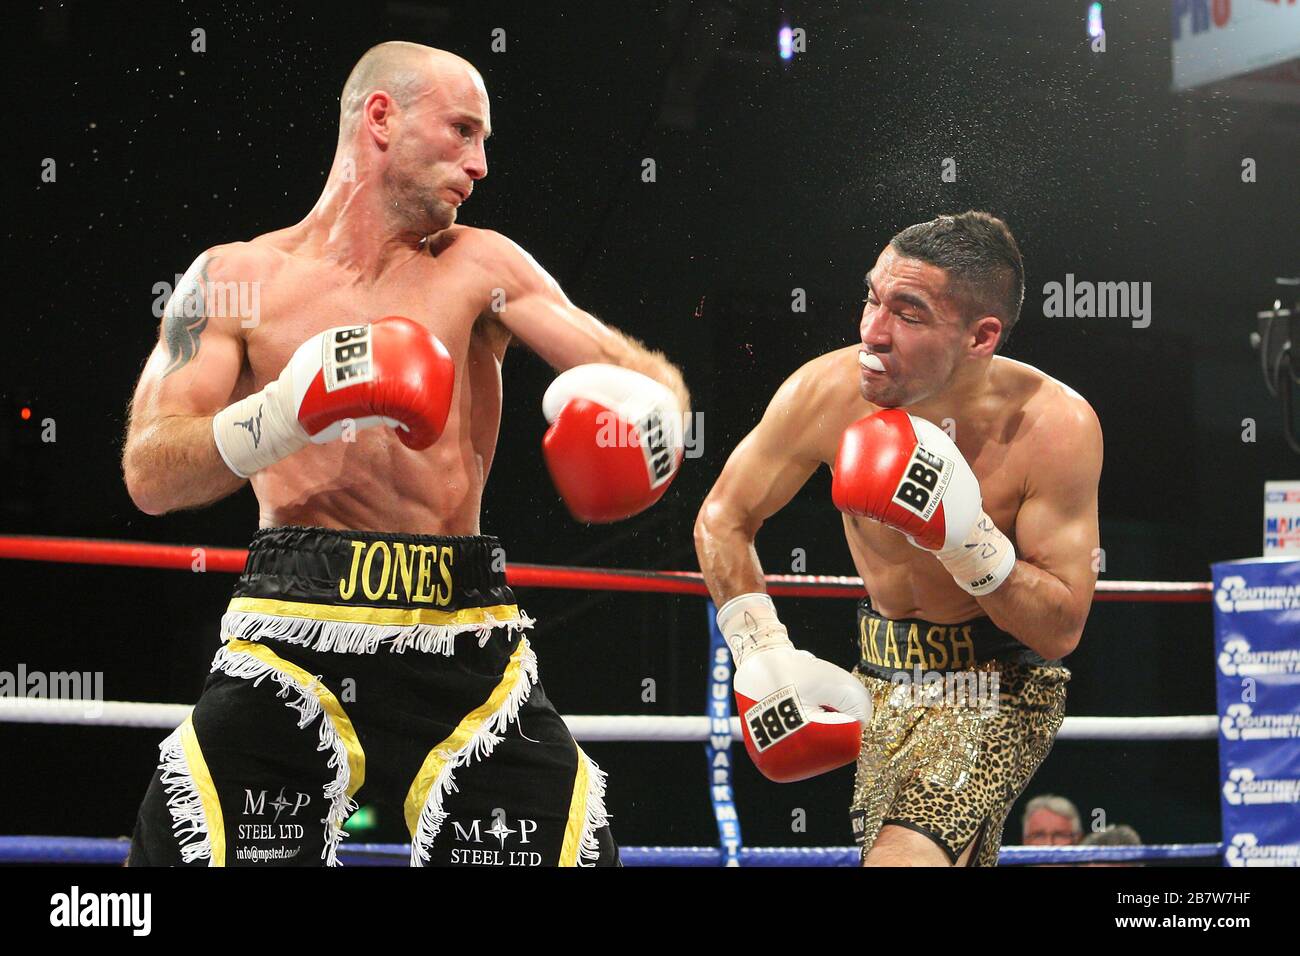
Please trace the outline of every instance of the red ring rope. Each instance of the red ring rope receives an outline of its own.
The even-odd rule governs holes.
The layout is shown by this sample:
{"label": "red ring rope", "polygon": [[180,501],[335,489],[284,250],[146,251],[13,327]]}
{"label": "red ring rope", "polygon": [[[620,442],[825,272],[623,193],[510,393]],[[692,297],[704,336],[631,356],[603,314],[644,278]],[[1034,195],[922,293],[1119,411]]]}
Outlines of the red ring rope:
{"label": "red ring rope", "polygon": [[[39,536],[0,536],[0,558],[79,564],[112,565],[194,571],[195,563],[201,556],[204,570],[236,573],[243,571],[246,549]],[[556,588],[708,595],[700,572],[623,570],[512,563],[507,566],[507,582],[514,587]],[[1096,601],[1187,602],[1205,603],[1211,599],[1212,584],[1203,582],[1104,581],[1097,583]],[[855,598],[864,595],[863,579],[853,576],[806,575],[765,575],[770,593],[777,596]]]}

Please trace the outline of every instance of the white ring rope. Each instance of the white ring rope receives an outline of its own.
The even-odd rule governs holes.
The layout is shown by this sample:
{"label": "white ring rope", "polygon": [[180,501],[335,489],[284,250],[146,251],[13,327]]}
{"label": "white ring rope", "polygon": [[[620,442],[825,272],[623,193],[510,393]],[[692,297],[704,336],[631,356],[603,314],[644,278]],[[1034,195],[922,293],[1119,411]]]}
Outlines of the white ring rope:
{"label": "white ring rope", "polygon": [[[0,722],[172,729],[181,723],[191,711],[191,705],[135,702],[0,697]],[[700,743],[709,739],[713,721],[703,716],[572,715],[563,717],[576,739],[586,742],[642,742],[647,741]],[[1213,715],[1147,717],[1066,717],[1057,738],[1081,740],[1165,740],[1214,739],[1218,731],[1218,718]],[[731,718],[732,739],[741,740],[740,719]]]}

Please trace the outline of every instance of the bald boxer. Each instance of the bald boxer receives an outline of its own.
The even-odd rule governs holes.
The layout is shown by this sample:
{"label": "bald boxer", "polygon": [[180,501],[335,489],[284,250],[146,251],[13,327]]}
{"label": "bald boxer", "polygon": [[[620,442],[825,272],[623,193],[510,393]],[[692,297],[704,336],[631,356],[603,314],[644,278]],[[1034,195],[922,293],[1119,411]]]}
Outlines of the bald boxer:
{"label": "bald boxer", "polygon": [[517,338],[561,373],[545,395],[543,454],[562,500],[580,521],[613,522],[647,508],[663,494],[680,464],[688,395],[679,371],[664,358],[573,305],[552,278],[521,247],[495,232],[456,225],[457,211],[488,172],[484,146],[492,131],[488,97],[480,73],[458,56],[414,44],[393,41],[367,51],[342,88],[337,149],[322,195],[301,223],[248,240],[215,246],[199,256],[167,304],[158,341],[135,390],[123,458],[126,486],[139,509],[154,515],[207,505],[251,483],[259,508],[259,529],[221,626],[221,643],[194,714],[161,744],[160,765],[141,807],[130,855],[132,865],[318,865],[335,863],[343,825],[360,797],[404,820],[412,840],[411,865],[608,865],[619,860],[603,805],[604,775],[576,744],[537,681],[537,661],[523,633],[531,624],[506,585],[504,555],[496,539],[480,534],[480,504],[494,456],[503,403],[501,370],[508,343]]}
{"label": "bald boxer", "polygon": [[[995,865],[1007,812],[1049,750],[1063,718],[1068,671],[1059,663],[1080,641],[1093,594],[1098,540],[1097,493],[1103,442],[1097,417],[1081,395],[1033,367],[994,354],[1019,317],[1024,287],[1022,256],[1006,224],[985,212],[969,212],[911,226],[893,237],[867,275],[859,342],[813,359],[782,384],[757,427],[737,446],[699,513],[695,529],[698,557],[736,663],[735,688],[748,750],[764,773],[776,780],[800,779],[857,760],[852,820],[867,865]],[[847,544],[870,596],[859,604],[854,674],[797,650],[767,593],[754,544],[759,527],[789,501],[821,464],[833,469],[833,504],[842,511]]]}

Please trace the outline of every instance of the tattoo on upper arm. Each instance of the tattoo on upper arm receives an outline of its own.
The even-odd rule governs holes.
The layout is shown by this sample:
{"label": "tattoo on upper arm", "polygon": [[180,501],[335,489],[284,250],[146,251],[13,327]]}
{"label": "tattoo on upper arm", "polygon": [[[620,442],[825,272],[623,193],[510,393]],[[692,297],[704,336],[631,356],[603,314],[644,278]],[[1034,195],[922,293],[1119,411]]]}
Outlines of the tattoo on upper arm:
{"label": "tattoo on upper arm", "polygon": [[197,274],[186,285],[177,288],[168,304],[164,318],[162,335],[168,351],[169,360],[163,374],[164,378],[188,364],[197,354],[200,344],[200,337],[208,322],[206,295],[206,288],[208,281],[208,267],[217,257],[204,260]]}

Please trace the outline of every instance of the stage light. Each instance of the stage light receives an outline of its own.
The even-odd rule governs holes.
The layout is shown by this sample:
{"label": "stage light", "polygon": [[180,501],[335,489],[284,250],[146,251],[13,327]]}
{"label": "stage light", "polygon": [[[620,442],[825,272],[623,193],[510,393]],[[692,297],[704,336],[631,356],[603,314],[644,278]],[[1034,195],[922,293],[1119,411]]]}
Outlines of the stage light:
{"label": "stage light", "polygon": [[1088,37],[1095,38],[1104,33],[1104,29],[1102,19],[1102,4],[1099,2],[1094,2],[1088,7],[1087,24]]}

